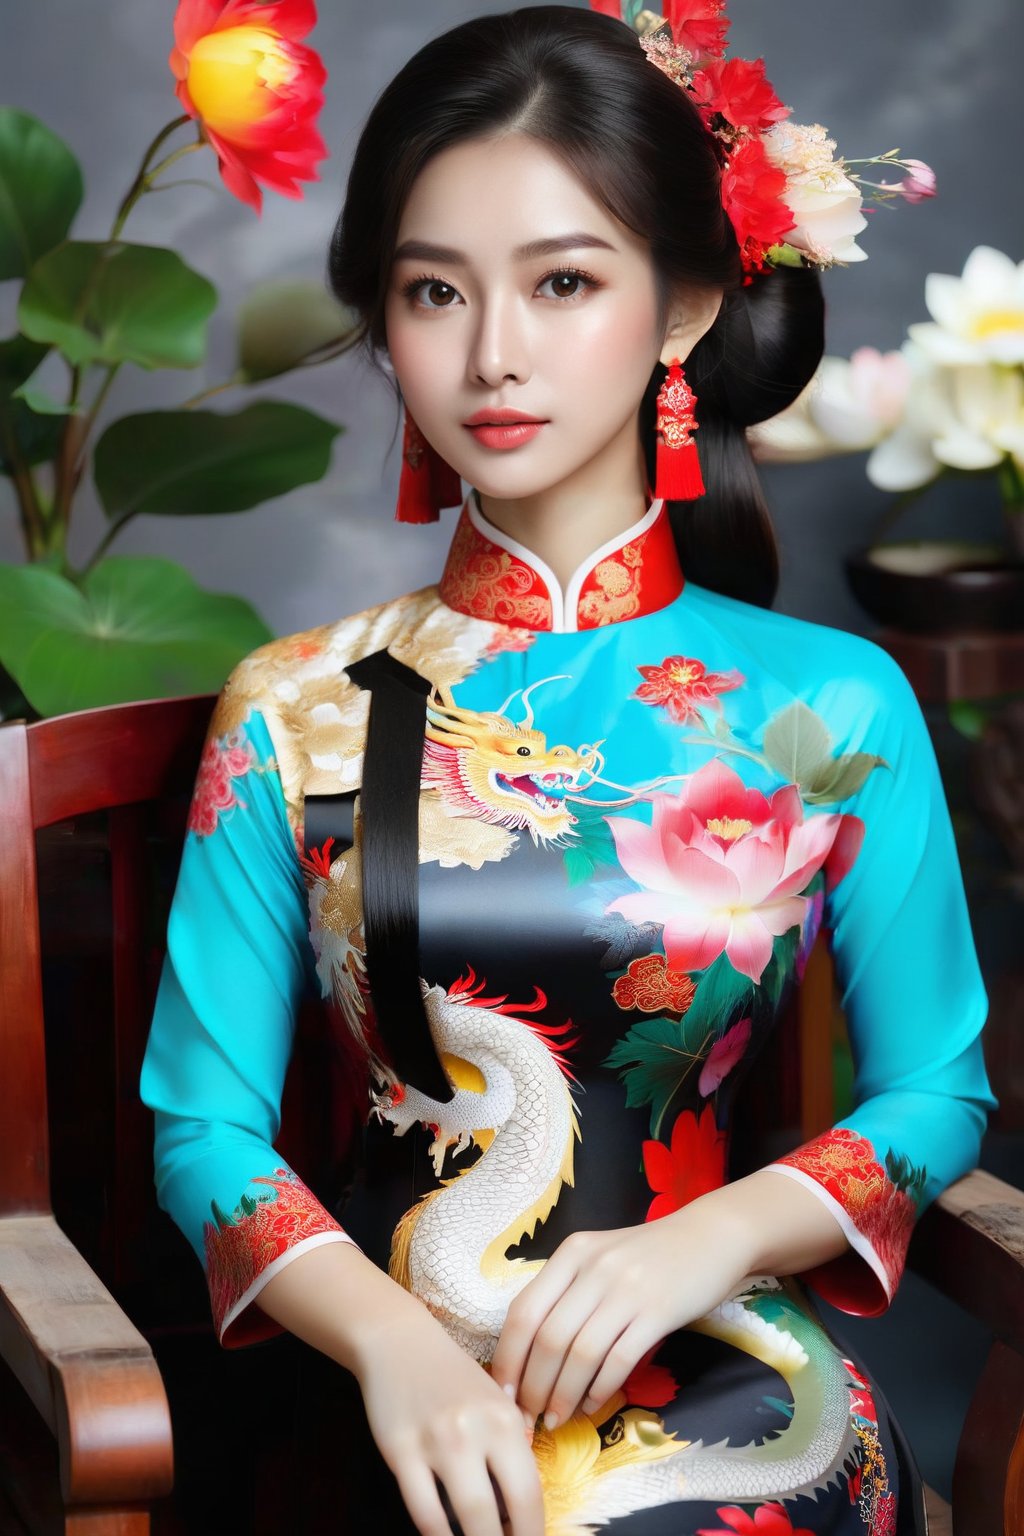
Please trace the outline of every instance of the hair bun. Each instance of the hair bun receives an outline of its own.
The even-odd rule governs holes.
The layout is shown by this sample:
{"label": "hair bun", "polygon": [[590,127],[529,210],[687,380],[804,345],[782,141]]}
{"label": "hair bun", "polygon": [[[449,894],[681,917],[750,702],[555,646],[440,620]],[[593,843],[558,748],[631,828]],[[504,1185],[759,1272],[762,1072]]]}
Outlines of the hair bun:
{"label": "hair bun", "polygon": [[814,375],[824,348],[824,300],[819,273],[814,267],[779,267],[726,295],[717,321],[692,351],[686,372],[699,401],[699,411],[714,410],[744,428],[774,416],[793,402]]}

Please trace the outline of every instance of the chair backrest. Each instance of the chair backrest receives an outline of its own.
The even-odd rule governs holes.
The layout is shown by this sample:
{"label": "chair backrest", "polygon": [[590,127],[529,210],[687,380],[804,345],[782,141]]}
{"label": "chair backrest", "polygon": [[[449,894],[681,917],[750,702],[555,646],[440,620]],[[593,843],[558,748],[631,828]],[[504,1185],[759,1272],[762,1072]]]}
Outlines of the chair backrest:
{"label": "chair backrest", "polygon": [[[163,932],[193,783],[214,698],[213,694],[100,708],[32,723],[10,722],[0,727],[0,1058],[3,1062],[3,1112],[0,1116],[0,1215],[54,1212],[60,1224],[109,1285],[132,1279],[132,1263],[144,1250],[142,1231],[153,1218],[152,1116],[138,1098],[138,1079],[163,949]],[[162,887],[154,893],[155,870],[162,870]]]}

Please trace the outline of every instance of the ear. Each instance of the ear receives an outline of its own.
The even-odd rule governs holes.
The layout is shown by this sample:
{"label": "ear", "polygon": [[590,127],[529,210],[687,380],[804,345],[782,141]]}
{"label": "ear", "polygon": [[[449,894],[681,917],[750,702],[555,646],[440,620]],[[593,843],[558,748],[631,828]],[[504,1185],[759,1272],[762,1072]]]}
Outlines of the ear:
{"label": "ear", "polygon": [[714,324],[719,314],[725,291],[720,288],[691,287],[671,305],[664,342],[659,355],[661,363],[667,368],[675,357],[684,362],[692,349]]}

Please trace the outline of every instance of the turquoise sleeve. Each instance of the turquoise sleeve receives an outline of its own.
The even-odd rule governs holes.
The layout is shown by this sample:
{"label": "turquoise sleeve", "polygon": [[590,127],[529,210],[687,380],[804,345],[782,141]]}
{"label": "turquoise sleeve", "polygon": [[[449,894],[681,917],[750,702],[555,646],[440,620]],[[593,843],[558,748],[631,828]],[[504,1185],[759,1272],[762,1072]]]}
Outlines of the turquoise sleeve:
{"label": "turquoise sleeve", "polygon": [[988,1113],[998,1105],[990,1090],[981,1044],[988,1003],[975,948],[954,833],[933,744],[921,708],[903,672],[882,649],[865,641],[859,675],[830,685],[849,722],[843,753],[867,752],[885,759],[840,807],[864,821],[864,840],[852,867],[828,893],[824,910],[854,1065],[854,1107],[831,1130],[798,1148],[777,1164],[829,1197],[850,1241],[852,1253],[807,1275],[830,1302],[854,1313],[883,1311],[896,1290],[914,1220],[943,1189],[976,1166]]}
{"label": "turquoise sleeve", "polygon": [[317,1242],[344,1239],[344,1232],[274,1148],[299,1004],[313,977],[304,882],[270,735],[261,714],[253,712],[245,723],[220,736],[208,736],[196,784],[167,933],[167,950],[140,1079],[141,1098],[155,1113],[154,1161],[157,1197],[204,1263],[215,1321],[224,1344],[248,1343],[280,1330],[250,1302],[283,1261]]}

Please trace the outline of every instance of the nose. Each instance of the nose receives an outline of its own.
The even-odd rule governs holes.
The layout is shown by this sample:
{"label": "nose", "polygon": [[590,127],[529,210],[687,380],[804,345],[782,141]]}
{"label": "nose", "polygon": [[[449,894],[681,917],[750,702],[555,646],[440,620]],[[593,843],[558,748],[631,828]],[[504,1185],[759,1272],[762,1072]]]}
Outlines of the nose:
{"label": "nose", "polygon": [[497,388],[508,378],[522,384],[528,379],[531,371],[520,298],[513,289],[492,292],[481,302],[472,335],[467,363],[470,381]]}

